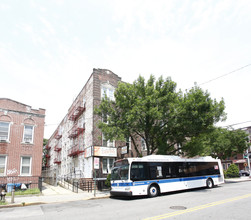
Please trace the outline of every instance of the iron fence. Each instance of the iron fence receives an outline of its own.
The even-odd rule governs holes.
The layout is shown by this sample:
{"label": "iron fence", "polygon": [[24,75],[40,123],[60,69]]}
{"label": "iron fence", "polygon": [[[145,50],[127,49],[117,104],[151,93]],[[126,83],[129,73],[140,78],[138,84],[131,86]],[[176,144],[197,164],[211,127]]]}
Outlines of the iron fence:
{"label": "iron fence", "polygon": [[38,176],[0,176],[0,189],[4,189],[7,192],[11,192],[14,188],[16,192],[17,191],[20,190],[33,189],[38,188],[42,193],[42,177]]}

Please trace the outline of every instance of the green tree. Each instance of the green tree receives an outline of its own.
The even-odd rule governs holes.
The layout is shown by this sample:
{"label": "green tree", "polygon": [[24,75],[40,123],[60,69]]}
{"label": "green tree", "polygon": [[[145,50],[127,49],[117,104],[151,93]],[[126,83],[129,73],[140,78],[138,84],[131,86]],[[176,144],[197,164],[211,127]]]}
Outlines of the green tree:
{"label": "green tree", "polygon": [[226,172],[226,176],[231,178],[232,177],[239,177],[239,171],[238,167],[234,164],[231,164],[227,170]]}
{"label": "green tree", "polygon": [[[226,116],[224,110],[225,108],[223,99],[219,102],[211,98],[209,93],[207,91],[203,91],[202,89],[195,85],[194,87],[185,93],[179,95],[178,103],[175,103],[175,111],[167,118],[167,122],[166,131],[162,134],[165,134],[159,140],[162,147],[161,153],[169,152],[170,153],[174,153],[178,150],[180,150],[184,153],[186,153],[187,148],[183,147],[193,139],[198,137],[201,135],[205,135],[211,132],[214,128],[214,124],[220,121],[225,120]],[[170,151],[170,147],[175,145],[180,147],[173,150],[175,151]],[[167,145],[162,141],[166,136],[168,144]]]}
{"label": "green tree", "polygon": [[211,99],[209,93],[196,86],[184,94],[180,91],[176,92],[176,83],[169,78],[164,80],[161,76],[157,81],[152,74],[147,82],[141,75],[133,84],[123,83],[119,83],[115,93],[115,101],[110,100],[106,97],[102,100],[100,105],[96,108],[95,113],[104,118],[107,118],[107,123],[100,121],[99,127],[107,139],[120,140],[125,140],[125,138],[130,137],[134,145],[139,157],[140,153],[136,139],[138,137],[143,138],[146,144],[148,155],[156,152],[162,154],[172,154],[183,149],[183,147],[192,137],[209,132],[215,123],[225,118],[223,99],[219,102]]}
{"label": "green tree", "polygon": [[45,166],[46,162],[46,155],[47,151],[46,146],[48,142],[48,139],[45,139],[44,137],[43,142],[43,153],[42,162],[42,166]]}
{"label": "green tree", "polygon": [[186,152],[189,156],[204,155],[209,155],[215,158],[219,158],[224,160],[228,157],[234,156],[239,153],[243,153],[249,146],[248,140],[248,136],[246,132],[242,130],[231,130],[224,128],[219,128],[215,127],[211,132],[206,134],[202,134],[197,137],[193,137],[189,143],[184,147]]}

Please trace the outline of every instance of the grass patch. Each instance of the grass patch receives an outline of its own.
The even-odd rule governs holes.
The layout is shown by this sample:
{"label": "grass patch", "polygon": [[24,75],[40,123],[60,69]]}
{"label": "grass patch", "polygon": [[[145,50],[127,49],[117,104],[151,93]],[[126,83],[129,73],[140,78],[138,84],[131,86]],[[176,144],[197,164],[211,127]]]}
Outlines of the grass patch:
{"label": "grass patch", "polygon": [[[37,188],[31,188],[33,189],[28,189],[23,191],[23,190],[14,191],[16,192],[13,194],[18,195],[29,195],[40,194],[40,190]],[[5,195],[7,196],[11,196],[11,192],[10,192]]]}
{"label": "grass patch", "polygon": [[5,201],[6,202],[0,201],[0,205],[7,205],[7,202]]}

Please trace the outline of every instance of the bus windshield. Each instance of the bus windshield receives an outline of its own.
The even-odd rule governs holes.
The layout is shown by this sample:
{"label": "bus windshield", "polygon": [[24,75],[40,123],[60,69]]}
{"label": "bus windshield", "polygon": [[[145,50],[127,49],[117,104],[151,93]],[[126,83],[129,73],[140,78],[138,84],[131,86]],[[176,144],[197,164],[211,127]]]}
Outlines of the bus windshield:
{"label": "bus windshield", "polygon": [[129,165],[127,160],[121,160],[123,161],[115,162],[113,169],[112,167],[111,176],[111,180],[127,180],[128,178],[129,169]]}

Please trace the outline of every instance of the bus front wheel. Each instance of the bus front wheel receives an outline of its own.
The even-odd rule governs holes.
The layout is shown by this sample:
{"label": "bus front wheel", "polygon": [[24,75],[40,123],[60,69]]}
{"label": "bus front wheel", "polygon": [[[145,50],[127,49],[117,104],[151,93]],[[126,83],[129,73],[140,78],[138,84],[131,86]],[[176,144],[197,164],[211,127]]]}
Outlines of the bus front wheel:
{"label": "bus front wheel", "polygon": [[151,185],[148,189],[148,196],[150,197],[154,197],[158,196],[159,192],[158,186],[154,184],[155,185]]}
{"label": "bus front wheel", "polygon": [[206,182],[207,188],[213,188],[214,186],[213,180],[210,178],[209,179],[208,178]]}

